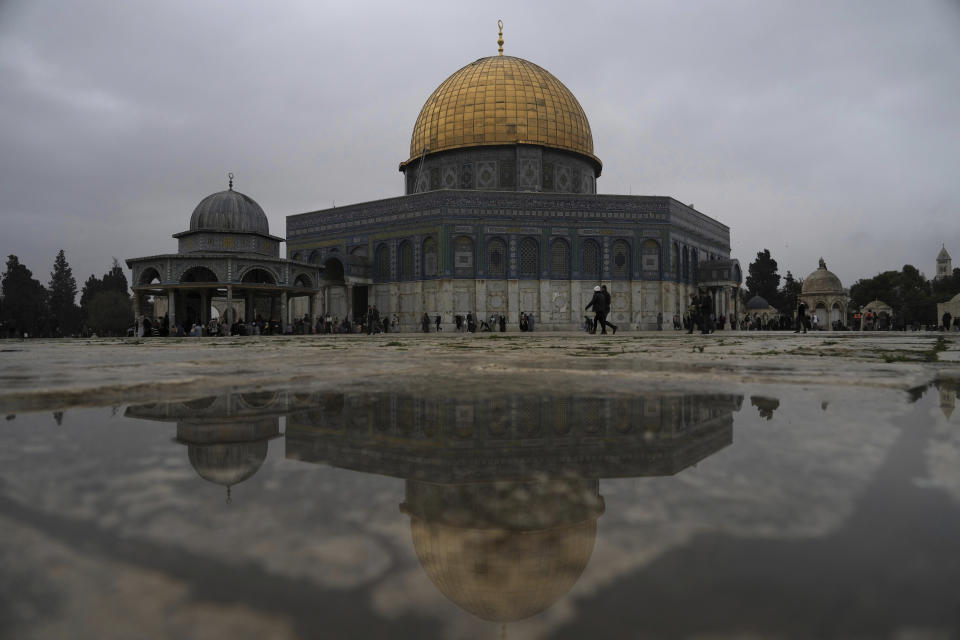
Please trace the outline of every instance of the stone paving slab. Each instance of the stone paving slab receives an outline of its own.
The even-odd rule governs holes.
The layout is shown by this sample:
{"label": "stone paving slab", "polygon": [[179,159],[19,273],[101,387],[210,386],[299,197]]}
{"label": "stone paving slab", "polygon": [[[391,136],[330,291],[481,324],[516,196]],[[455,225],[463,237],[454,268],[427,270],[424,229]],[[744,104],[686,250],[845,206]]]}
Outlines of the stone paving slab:
{"label": "stone paving slab", "polygon": [[932,332],[896,333],[812,332],[808,334],[722,331],[708,336],[667,331],[590,335],[581,332],[401,334],[200,338],[0,340],[0,413],[175,399],[229,391],[274,388],[364,388],[422,393],[496,393],[524,388],[532,392],[569,391],[631,394],[642,389],[694,388],[706,391],[744,384],[823,386],[851,390],[864,387],[906,390],[940,377],[960,377],[960,336]]}

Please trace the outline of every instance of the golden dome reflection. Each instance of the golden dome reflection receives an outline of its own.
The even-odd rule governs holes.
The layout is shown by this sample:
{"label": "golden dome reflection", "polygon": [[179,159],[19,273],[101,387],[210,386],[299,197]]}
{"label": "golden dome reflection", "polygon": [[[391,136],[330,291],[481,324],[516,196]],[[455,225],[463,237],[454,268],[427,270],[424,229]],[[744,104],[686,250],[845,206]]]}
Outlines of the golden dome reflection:
{"label": "golden dome reflection", "polygon": [[430,95],[417,118],[411,139],[410,158],[404,165],[419,158],[426,148],[427,153],[478,146],[512,144],[533,144],[585,154],[600,166],[600,161],[593,154],[593,141],[590,126],[584,111],[572,92],[548,71],[529,61],[515,57],[499,55],[479,59],[452,74]]}
{"label": "golden dome reflection", "polygon": [[599,494],[599,480],[568,476],[543,477],[536,480],[454,485],[430,483],[408,480],[406,498],[400,509],[410,515],[412,540],[419,562],[428,577],[447,598],[465,610],[482,619],[507,623],[531,617],[550,607],[573,587],[589,563],[597,532],[597,520],[604,511],[604,500]]}

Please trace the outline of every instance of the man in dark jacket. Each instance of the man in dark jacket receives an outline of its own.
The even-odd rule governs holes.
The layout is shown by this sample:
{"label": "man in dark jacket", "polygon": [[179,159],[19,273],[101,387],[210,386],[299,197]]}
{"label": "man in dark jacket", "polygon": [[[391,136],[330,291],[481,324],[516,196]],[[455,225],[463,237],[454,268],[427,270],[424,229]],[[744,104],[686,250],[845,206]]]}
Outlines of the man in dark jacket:
{"label": "man in dark jacket", "polygon": [[606,327],[610,325],[615,335],[617,327],[606,321],[606,317],[610,307],[610,295],[605,291],[605,287],[595,286],[592,299],[585,309],[588,310],[593,309],[595,313],[594,327],[592,333],[596,333],[597,326],[601,328],[601,333],[606,334]]}
{"label": "man in dark jacket", "polygon": [[805,335],[807,332],[806,317],[807,305],[803,301],[799,301],[797,309],[797,327],[794,333],[800,333],[801,326]]}

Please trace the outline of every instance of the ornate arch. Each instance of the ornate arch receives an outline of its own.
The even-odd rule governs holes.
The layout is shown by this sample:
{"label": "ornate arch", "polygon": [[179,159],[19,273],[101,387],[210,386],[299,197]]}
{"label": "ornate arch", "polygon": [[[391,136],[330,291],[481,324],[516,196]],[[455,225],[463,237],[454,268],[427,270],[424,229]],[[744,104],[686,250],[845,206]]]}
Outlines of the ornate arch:
{"label": "ornate arch", "polygon": [[539,243],[535,238],[527,236],[520,241],[518,248],[518,274],[520,278],[539,278]]}
{"label": "ornate arch", "polygon": [[374,277],[379,281],[389,281],[391,277],[390,260],[390,248],[386,243],[382,243],[376,248],[374,266]]}
{"label": "ornate arch", "polygon": [[564,238],[557,238],[552,241],[551,246],[550,256],[551,263],[550,274],[552,278],[561,279],[569,279],[570,275],[570,245]]}
{"label": "ornate arch", "polygon": [[409,240],[404,239],[399,243],[397,251],[397,268],[398,280],[411,280],[415,278],[414,267],[414,258],[413,243]]}
{"label": "ornate arch", "polygon": [[148,265],[140,267],[140,268],[136,281],[139,286],[144,286],[154,284],[154,279],[156,279],[158,283],[164,281],[162,276],[163,270],[161,265]]}
{"label": "ornate arch", "polygon": [[280,280],[279,274],[269,267],[258,264],[254,264],[243,269],[238,275],[239,282],[250,284],[277,284]]}
{"label": "ornate arch", "polygon": [[422,258],[422,273],[424,277],[435,277],[439,275],[438,248],[437,242],[435,237],[431,235],[423,239],[421,252]]}
{"label": "ornate arch", "polygon": [[176,281],[181,283],[188,282],[196,282],[200,283],[211,282],[220,282],[221,278],[216,269],[216,265],[200,264],[192,264],[186,266],[180,270]]}
{"label": "ornate arch", "polygon": [[641,261],[641,269],[645,278],[650,279],[659,279],[661,270],[661,246],[659,242],[653,239],[648,239],[643,241],[640,247]]}
{"label": "ornate arch", "polygon": [[631,259],[631,245],[627,240],[621,239],[617,239],[613,244],[611,250],[611,260],[610,271],[612,279],[630,279],[632,268]]}
{"label": "ornate arch", "polygon": [[487,241],[487,254],[486,267],[487,275],[492,278],[505,278],[508,272],[507,265],[507,245],[504,239],[497,237],[493,237]]}
{"label": "ornate arch", "polygon": [[453,243],[454,257],[454,271],[456,276],[467,277],[473,277],[475,274],[475,259],[474,242],[471,237],[464,235],[460,235],[455,238]]}
{"label": "ornate arch", "polygon": [[581,249],[581,273],[586,279],[599,280],[601,277],[601,249],[599,243],[592,239],[587,239],[583,241]]}

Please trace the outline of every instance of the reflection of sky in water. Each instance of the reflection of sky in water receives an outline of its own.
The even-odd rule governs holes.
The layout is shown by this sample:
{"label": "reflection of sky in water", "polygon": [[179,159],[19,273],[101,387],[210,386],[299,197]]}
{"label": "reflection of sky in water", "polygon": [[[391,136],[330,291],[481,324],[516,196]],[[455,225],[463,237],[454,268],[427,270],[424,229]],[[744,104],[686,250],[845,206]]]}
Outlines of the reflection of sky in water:
{"label": "reflection of sky in water", "polygon": [[[37,636],[128,637],[147,627],[175,637],[313,637],[317,624],[335,636],[403,637],[492,637],[492,620],[510,620],[510,638],[574,633],[583,623],[618,638],[629,619],[601,615],[603,604],[651,589],[644,576],[672,575],[658,599],[659,633],[678,629],[684,595],[701,597],[712,567],[737,578],[724,586],[728,614],[712,613],[695,633],[735,634],[740,615],[764,632],[791,635],[796,619],[752,620],[746,612],[755,587],[789,594],[791,579],[729,568],[729,558],[793,557],[794,549],[809,549],[808,563],[828,576],[850,533],[908,512],[917,528],[941,527],[958,539],[960,435],[945,415],[943,390],[934,389],[914,408],[893,393],[859,392],[855,403],[795,391],[778,399],[772,393],[592,399],[503,397],[478,401],[377,396],[255,396],[133,408],[67,411],[59,427],[49,414],[22,414],[0,427],[0,536],[3,540],[0,617]],[[902,596],[929,601],[927,612],[880,629],[944,629],[943,601],[922,592]],[[931,581],[960,577],[955,563],[929,570]],[[937,513],[925,511],[909,488],[940,499]],[[902,429],[897,421],[912,410],[923,414],[915,429]],[[889,486],[883,514],[873,507],[878,486]],[[875,594],[847,594],[852,600],[890,595],[880,588]],[[588,479],[564,474],[572,467]],[[906,539],[896,553],[910,554]]]}

